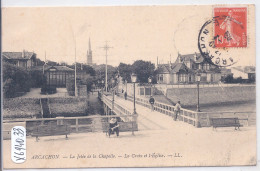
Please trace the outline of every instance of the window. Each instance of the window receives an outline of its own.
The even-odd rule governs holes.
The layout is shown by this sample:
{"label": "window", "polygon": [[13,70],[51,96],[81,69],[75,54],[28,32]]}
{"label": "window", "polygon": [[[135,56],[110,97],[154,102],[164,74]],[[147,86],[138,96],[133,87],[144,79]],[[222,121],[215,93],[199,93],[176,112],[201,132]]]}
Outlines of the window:
{"label": "window", "polygon": [[209,70],[210,68],[210,67],[209,63],[205,63],[205,67],[204,68],[205,70]]}
{"label": "window", "polygon": [[163,74],[160,74],[159,77],[159,81],[163,81]]}
{"label": "window", "polygon": [[187,80],[187,74],[179,74],[179,82],[186,82]]}
{"label": "window", "polygon": [[144,95],[144,88],[140,88],[140,95]]}

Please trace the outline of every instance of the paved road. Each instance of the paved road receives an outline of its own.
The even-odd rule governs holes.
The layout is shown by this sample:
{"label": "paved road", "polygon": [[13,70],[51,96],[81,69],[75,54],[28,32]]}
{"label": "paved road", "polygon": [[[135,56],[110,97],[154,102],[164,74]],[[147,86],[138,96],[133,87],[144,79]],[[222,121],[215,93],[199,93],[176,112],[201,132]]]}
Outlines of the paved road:
{"label": "paved road", "polygon": [[[170,129],[181,126],[186,125],[188,125],[189,124],[178,121],[176,123],[170,116],[160,113],[156,111],[152,111],[149,108],[136,104],[136,109],[138,116],[138,120],[137,118],[138,124],[138,126],[140,130],[157,130]],[[117,103],[121,106],[132,111],[134,107],[133,102],[129,101],[117,96],[115,96],[115,103]],[[108,98],[110,98],[111,99],[113,97],[108,96]]]}

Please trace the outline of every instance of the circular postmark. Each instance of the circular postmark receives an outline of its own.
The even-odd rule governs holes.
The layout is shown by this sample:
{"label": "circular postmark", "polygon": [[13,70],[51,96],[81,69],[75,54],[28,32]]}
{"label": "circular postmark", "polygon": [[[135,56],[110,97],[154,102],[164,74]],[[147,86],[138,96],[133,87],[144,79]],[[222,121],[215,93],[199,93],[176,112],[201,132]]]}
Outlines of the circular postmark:
{"label": "circular postmark", "polygon": [[198,47],[201,54],[205,59],[208,62],[214,65],[220,66],[221,67],[225,67],[230,66],[238,62],[237,56],[235,52],[236,50],[237,49],[233,47],[239,42],[236,42],[235,35],[233,35],[229,28],[225,31],[221,33],[219,33],[215,30],[223,30],[224,27],[228,27],[232,24],[241,27],[241,26],[238,21],[230,17],[230,16],[223,15],[221,16],[217,16],[205,22],[201,29],[200,30],[198,38]]}

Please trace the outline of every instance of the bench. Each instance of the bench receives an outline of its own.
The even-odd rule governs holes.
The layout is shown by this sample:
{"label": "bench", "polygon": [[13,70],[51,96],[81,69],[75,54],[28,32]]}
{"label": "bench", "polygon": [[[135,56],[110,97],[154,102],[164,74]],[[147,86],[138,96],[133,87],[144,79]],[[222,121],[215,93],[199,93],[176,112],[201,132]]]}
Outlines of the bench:
{"label": "bench", "polygon": [[[134,135],[134,131],[138,131],[138,126],[136,122],[134,121],[131,121],[127,122],[118,122],[119,126],[119,132],[132,132],[133,136]],[[108,122],[104,122],[102,125],[103,132],[104,132],[108,133],[109,129],[109,124]]]}
{"label": "bench", "polygon": [[41,125],[34,127],[31,135],[32,137],[36,137],[36,141],[40,140],[39,139],[39,137],[43,136],[47,136],[62,135],[66,135],[66,139],[68,139],[68,134],[70,134],[71,130],[70,125],[56,125],[50,124],[48,125]]}
{"label": "bench", "polygon": [[234,118],[209,118],[211,119],[211,123],[213,127],[214,130],[214,128],[216,129],[218,127],[235,127],[235,131],[236,130],[238,129],[236,128],[241,129],[239,128],[244,126],[239,123],[239,119],[236,117]]}

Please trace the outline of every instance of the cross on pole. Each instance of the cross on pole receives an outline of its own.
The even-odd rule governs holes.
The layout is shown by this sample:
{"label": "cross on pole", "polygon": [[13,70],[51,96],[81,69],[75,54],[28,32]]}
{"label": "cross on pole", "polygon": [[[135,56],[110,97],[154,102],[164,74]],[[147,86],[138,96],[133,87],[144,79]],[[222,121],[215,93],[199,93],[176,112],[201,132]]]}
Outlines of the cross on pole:
{"label": "cross on pole", "polygon": [[112,47],[111,47],[106,43],[109,41],[106,41],[104,46],[102,47],[101,48],[105,50],[106,54],[105,53],[106,59],[106,64],[105,77],[106,75],[105,82],[105,90],[107,93],[107,55],[108,57],[107,52],[110,48],[114,48]]}

